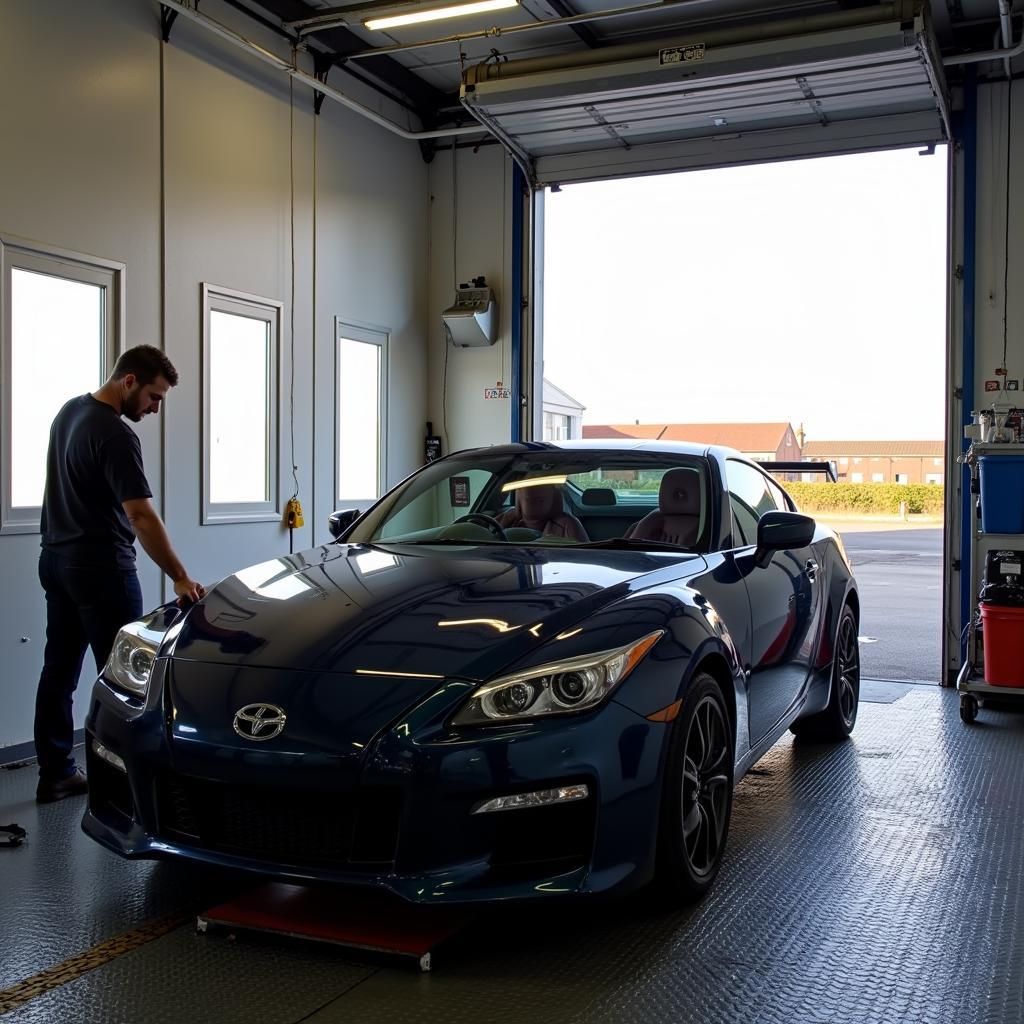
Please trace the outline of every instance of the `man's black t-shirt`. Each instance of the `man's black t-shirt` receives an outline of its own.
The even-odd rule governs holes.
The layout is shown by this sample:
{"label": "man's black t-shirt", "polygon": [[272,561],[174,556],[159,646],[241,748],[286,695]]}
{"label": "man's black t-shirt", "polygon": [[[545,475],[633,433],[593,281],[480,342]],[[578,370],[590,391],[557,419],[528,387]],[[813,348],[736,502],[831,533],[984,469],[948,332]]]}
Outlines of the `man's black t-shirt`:
{"label": "man's black t-shirt", "polygon": [[56,416],[51,428],[47,458],[47,472],[41,518],[42,547],[87,564],[114,564],[129,569],[135,566],[134,533],[120,503],[152,496],[144,471],[139,438],[111,406],[86,395],[69,400]]}

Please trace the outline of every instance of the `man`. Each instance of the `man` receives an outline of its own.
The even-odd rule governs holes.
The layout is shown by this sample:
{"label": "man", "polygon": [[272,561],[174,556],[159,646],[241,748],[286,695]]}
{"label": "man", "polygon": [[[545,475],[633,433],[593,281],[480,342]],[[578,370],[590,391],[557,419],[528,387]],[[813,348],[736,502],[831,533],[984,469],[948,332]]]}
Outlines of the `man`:
{"label": "man", "polygon": [[72,701],[87,646],[91,646],[98,670],[104,666],[120,626],[142,616],[142,595],[135,567],[135,537],[147,553],[171,579],[180,604],[201,599],[205,589],[189,576],[172,547],[164,525],[152,502],[137,435],[121,418],[137,422],[157,412],[169,389],[177,384],[178,374],[161,350],[145,345],[129,349],[119,358],[110,378],[96,392],[70,399],[57,414],[50,431],[46,479],[41,518],[42,548],[38,572],[46,596],[47,630],[44,663],[37,692],[34,733],[39,769],[36,801],[46,803],[87,792],[87,781],[72,757],[73,737]]}

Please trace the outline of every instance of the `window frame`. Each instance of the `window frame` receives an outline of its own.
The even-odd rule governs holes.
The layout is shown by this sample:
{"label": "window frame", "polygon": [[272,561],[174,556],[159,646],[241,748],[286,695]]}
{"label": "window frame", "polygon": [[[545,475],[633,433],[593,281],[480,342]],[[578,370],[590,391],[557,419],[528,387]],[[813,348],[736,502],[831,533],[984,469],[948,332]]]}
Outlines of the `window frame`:
{"label": "window frame", "polygon": [[[281,442],[280,433],[280,396],[283,308],[282,301],[203,282],[201,286],[202,336],[201,376],[202,380],[202,472],[201,525],[276,521],[281,518],[280,491]],[[238,502],[211,502],[211,362],[211,312],[217,312],[263,320],[270,325],[267,402],[267,484],[268,498],[262,501]]]}
{"label": "window frame", "polygon": [[11,286],[12,270],[17,269],[104,288],[101,357],[101,384],[110,374],[118,356],[122,351],[125,334],[125,263],[3,234],[0,238],[0,535],[40,533],[41,506],[13,506],[13,429],[12,416],[13,354]]}
{"label": "window frame", "polygon": [[765,485],[765,492],[776,506],[774,510],[779,510],[776,497],[771,488],[775,488],[786,500],[785,492],[759,467],[743,459],[732,457],[725,459],[725,478],[727,489],[729,509],[732,527],[731,536],[731,547],[725,550],[737,550],[757,545],[756,525],[763,512],[756,514],[754,539],[742,544],[736,544],[737,532],[741,538],[746,538],[746,531],[734,512],[732,503],[734,499],[742,505],[746,511],[757,512],[740,495],[733,490],[730,466],[739,465],[749,469],[762,479]]}
{"label": "window frame", "polygon": [[[346,319],[336,315],[334,319],[333,378],[334,408],[332,431],[334,437],[333,468],[333,490],[335,507],[368,509],[388,491],[387,474],[387,448],[389,429],[388,383],[390,375],[390,352],[391,330],[387,327]],[[340,343],[344,341],[374,345],[379,348],[378,412],[379,418],[379,432],[377,440],[377,466],[379,494],[372,498],[342,497],[340,473],[340,424],[341,406],[340,375]]]}

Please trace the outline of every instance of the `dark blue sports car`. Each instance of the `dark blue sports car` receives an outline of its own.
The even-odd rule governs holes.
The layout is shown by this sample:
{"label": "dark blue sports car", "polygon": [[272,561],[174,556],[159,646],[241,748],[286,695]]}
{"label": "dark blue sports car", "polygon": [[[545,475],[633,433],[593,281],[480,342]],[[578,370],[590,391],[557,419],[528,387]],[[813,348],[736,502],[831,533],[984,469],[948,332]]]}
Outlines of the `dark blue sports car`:
{"label": "dark blue sports car", "polygon": [[469,901],[628,890],[653,882],[668,898],[696,899],[711,886],[724,854],[734,785],[786,730],[818,740],[842,740],[854,727],[859,691],[858,594],[838,537],[798,511],[774,479],[733,450],[706,446],[634,442],[523,443],[462,452],[430,463],[362,513],[334,513],[335,543],[246,568],[226,578],[186,612],[169,605],[123,629],[95,689],[87,725],[89,804],[83,827],[96,840],[125,857],[183,857],[290,878],[382,886],[412,901]]}

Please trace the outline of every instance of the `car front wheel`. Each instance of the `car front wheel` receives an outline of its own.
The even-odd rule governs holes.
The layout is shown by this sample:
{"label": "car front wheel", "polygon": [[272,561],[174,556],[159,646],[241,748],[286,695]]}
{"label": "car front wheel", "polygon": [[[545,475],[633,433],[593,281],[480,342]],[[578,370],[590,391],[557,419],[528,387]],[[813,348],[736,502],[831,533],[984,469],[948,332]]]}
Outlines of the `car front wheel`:
{"label": "car front wheel", "polygon": [[655,887],[659,895],[677,902],[695,902],[709,890],[719,870],[727,839],[732,802],[733,780],[733,733],[721,690],[716,680],[708,674],[700,674],[694,680],[674,723],[664,780],[659,833]]}

